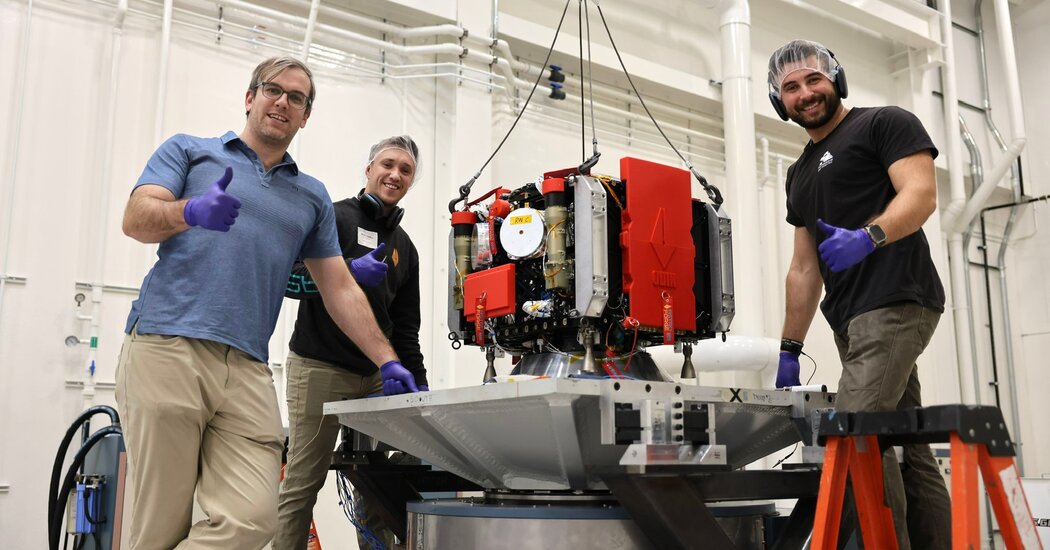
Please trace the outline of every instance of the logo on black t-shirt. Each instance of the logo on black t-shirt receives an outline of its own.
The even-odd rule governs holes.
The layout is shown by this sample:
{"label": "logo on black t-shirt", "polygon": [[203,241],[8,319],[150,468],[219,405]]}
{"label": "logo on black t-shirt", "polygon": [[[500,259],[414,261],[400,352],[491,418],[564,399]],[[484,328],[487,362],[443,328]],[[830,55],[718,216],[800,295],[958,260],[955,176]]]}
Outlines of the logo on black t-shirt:
{"label": "logo on black t-shirt", "polygon": [[826,151],[821,158],[817,170],[818,172],[828,165],[830,165],[833,161],[833,157],[830,152],[831,151]]}

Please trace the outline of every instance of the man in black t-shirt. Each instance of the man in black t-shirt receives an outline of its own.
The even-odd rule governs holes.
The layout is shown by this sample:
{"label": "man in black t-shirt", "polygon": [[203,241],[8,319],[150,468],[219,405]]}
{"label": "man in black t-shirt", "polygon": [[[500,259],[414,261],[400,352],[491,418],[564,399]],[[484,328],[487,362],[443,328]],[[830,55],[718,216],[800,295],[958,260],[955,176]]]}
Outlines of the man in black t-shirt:
{"label": "man in black t-shirt", "polygon": [[[323,416],[322,403],[364,397],[381,392],[386,395],[429,390],[419,339],[420,322],[419,255],[407,233],[399,225],[404,212],[397,204],[404,198],[417,176],[418,147],[410,136],[396,136],[382,140],[371,148],[365,170],[366,186],[357,196],[334,203],[339,243],[351,272],[368,298],[377,322],[411,376],[406,384],[382,373],[333,323],[304,265],[295,263],[285,296],[301,300],[286,367],[289,426],[288,460],[278,499],[278,529],[273,545],[275,550],[306,550],[313,506],[326,478],[340,424],[334,416]],[[393,535],[359,497],[357,505],[365,508],[364,525],[390,549]],[[359,535],[359,543],[364,549],[366,537]]]}
{"label": "man in black t-shirt", "polygon": [[[839,411],[886,411],[921,406],[920,389],[915,361],[928,344],[944,309],[944,293],[921,226],[936,209],[934,159],[938,152],[916,116],[897,107],[847,109],[840,101],[849,94],[843,69],[830,51],[814,42],[795,39],[773,53],[769,62],[769,96],[778,115],[805,128],[811,139],[786,176],[788,222],[796,227],[793,254],[786,281],[786,313],[776,387],[799,385],[799,354],[818,304],[834,332],[843,368],[835,404]],[[886,502],[892,509],[900,549],[950,548],[950,499],[928,445],[905,445],[903,473],[892,448],[883,453]]]}

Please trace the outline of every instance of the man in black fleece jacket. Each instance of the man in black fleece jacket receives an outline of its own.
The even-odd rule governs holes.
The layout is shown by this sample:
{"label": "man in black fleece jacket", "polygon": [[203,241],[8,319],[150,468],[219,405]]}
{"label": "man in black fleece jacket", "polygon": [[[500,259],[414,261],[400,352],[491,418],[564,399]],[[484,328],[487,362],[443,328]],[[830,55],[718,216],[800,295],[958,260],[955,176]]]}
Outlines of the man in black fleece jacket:
{"label": "man in black fleece jacket", "polygon": [[368,298],[377,321],[415,383],[408,386],[390,377],[382,377],[379,370],[340,330],[331,319],[306,268],[298,262],[292,272],[285,296],[301,300],[287,363],[287,397],[289,420],[289,446],[285,477],[280,487],[277,535],[274,540],[274,550],[306,549],[313,506],[325,481],[339,427],[336,417],[323,417],[322,403],[363,397],[381,392],[388,395],[429,389],[419,341],[420,316],[419,260],[416,248],[399,223],[404,212],[397,205],[411,187],[417,173],[418,148],[410,136],[396,136],[382,140],[371,148],[365,172],[365,189],[357,196],[334,203],[340,245],[351,271]]}

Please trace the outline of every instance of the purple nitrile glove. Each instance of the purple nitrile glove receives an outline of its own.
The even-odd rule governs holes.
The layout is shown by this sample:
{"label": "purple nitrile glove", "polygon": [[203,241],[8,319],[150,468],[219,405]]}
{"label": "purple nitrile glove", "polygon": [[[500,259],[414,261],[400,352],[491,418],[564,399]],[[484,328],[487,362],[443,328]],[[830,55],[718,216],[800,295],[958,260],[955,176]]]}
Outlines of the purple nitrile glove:
{"label": "purple nitrile glove", "polygon": [[779,362],[776,381],[776,387],[781,388],[801,385],[799,377],[800,373],[799,354],[786,351],[781,351],[779,357]]}
{"label": "purple nitrile glove", "polygon": [[371,252],[350,261],[350,269],[352,274],[359,284],[367,286],[376,286],[384,279],[387,273],[388,265],[380,257],[385,247],[385,243],[382,243]]}
{"label": "purple nitrile glove", "polygon": [[227,167],[223,176],[213,183],[211,187],[202,195],[190,198],[184,206],[184,219],[189,226],[198,226],[211,230],[227,232],[235,222],[241,203],[239,199],[226,192],[228,186],[232,178],[232,167]]}
{"label": "purple nitrile glove", "polygon": [[416,385],[412,373],[405,368],[398,360],[391,360],[381,366],[380,371],[383,382],[384,395],[394,395],[409,392],[418,392],[419,390]]}
{"label": "purple nitrile glove", "polygon": [[817,247],[823,260],[833,272],[839,272],[854,266],[875,250],[875,244],[864,229],[849,230],[825,223],[822,219],[817,219],[817,225],[828,237]]}
{"label": "purple nitrile glove", "polygon": [[418,388],[420,392],[425,392],[429,391],[429,386],[424,384],[425,385],[419,385]]}
{"label": "purple nitrile glove", "polygon": [[403,383],[400,380],[390,379],[384,381],[382,395],[386,396],[403,394],[407,392]]}

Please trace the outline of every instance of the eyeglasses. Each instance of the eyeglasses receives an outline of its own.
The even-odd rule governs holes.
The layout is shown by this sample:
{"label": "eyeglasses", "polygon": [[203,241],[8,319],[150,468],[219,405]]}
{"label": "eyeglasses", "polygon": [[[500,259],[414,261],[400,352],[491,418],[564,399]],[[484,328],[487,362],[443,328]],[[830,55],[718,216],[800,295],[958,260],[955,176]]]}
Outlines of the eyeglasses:
{"label": "eyeglasses", "polygon": [[309,106],[311,102],[309,98],[301,92],[295,91],[287,91],[277,84],[269,82],[262,82],[255,87],[260,90],[264,96],[272,100],[278,100],[283,95],[287,94],[288,103],[293,107],[297,109],[302,110]]}

